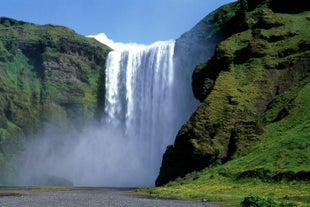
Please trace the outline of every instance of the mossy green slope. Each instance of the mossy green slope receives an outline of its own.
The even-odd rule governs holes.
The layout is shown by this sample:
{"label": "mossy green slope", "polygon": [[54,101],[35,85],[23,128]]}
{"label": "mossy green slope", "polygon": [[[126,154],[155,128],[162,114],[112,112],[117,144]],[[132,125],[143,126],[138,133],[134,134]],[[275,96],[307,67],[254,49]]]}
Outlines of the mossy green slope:
{"label": "mossy green slope", "polygon": [[[203,194],[212,200],[220,200],[212,190],[212,185],[216,186],[223,196],[239,197],[237,202],[248,193],[257,193],[265,197],[278,185],[283,188],[292,184],[293,180],[299,180],[289,197],[298,196],[298,189],[304,196],[301,200],[306,203],[309,197],[307,184],[310,172],[309,132],[310,108],[309,92],[310,82],[309,76],[310,70],[310,8],[291,1],[292,7],[283,9],[280,1],[238,1],[241,5],[235,16],[221,26],[226,29],[234,25],[233,29],[229,30],[230,35],[218,45],[212,58],[206,63],[198,65],[193,75],[193,90],[195,95],[201,102],[197,110],[179,132],[173,146],[169,146],[164,156],[160,174],[156,184],[161,185],[173,180],[190,172],[205,169],[200,173],[193,174],[153,191],[160,194],[181,197],[203,198]],[[246,183],[244,189],[249,192],[241,193],[239,187]],[[246,8],[242,6],[242,2],[251,2]],[[266,192],[254,191],[266,187]],[[280,199],[282,195],[275,193],[275,198]],[[180,189],[184,189],[183,193],[177,193]],[[291,2],[285,1],[285,5]]]}
{"label": "mossy green slope", "polygon": [[53,25],[37,25],[3,17],[0,20],[0,143],[0,168],[2,173],[6,170],[6,174],[2,174],[0,174],[0,180],[3,181],[9,179],[8,177],[14,177],[14,166],[12,161],[17,153],[24,145],[27,136],[38,131],[47,120],[56,120],[60,127],[66,127],[80,125],[89,120],[93,120],[97,110],[102,110],[103,82],[105,59],[110,49],[91,38],[87,38],[77,34],[75,32],[64,27]]}
{"label": "mossy green slope", "polygon": [[265,133],[261,136],[259,141],[249,149],[250,153],[231,160],[224,164],[218,163],[206,168],[199,172],[193,172],[187,175],[183,178],[179,178],[162,187],[156,188],[146,188],[139,191],[146,192],[155,197],[162,197],[200,200],[205,199],[212,202],[220,203],[225,206],[238,206],[245,196],[254,195],[266,199],[272,199],[279,203],[286,203],[295,206],[310,206],[310,194],[309,175],[310,167],[309,163],[310,153],[310,125],[309,123],[310,117],[309,113],[304,113],[309,110],[310,97],[309,95],[310,91],[309,76],[306,79],[295,85],[289,90],[276,98],[273,104],[280,103],[287,99],[286,97],[294,97],[290,102],[291,109],[289,115],[279,121],[268,124],[265,128]]}

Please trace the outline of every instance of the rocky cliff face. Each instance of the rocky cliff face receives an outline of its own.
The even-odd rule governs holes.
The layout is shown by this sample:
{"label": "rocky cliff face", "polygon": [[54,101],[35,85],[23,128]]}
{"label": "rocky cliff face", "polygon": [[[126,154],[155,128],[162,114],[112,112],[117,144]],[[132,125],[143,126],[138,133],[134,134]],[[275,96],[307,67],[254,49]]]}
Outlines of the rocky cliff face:
{"label": "rocky cliff face", "polygon": [[[174,145],[168,147],[164,155],[161,170],[155,185],[161,185],[195,170],[200,170],[208,166],[218,163],[224,163],[230,160],[248,154],[249,150],[262,136],[266,127],[271,123],[277,122],[289,115],[296,105],[292,104],[297,95],[291,92],[292,88],[299,90],[309,85],[310,59],[310,44],[309,31],[310,21],[309,6],[285,1],[285,7],[278,1],[240,1],[230,5],[230,9],[235,15],[228,18],[221,18],[222,22],[220,27],[227,38],[217,45],[214,55],[208,62],[198,65],[193,75],[193,91],[195,96],[200,102],[199,107],[189,120],[178,133]],[[213,14],[223,14],[222,7]]]}
{"label": "rocky cliff face", "polygon": [[0,174],[2,180],[11,176],[14,171],[12,163],[16,153],[21,149],[27,136],[38,131],[46,121],[55,120],[59,123],[59,127],[71,127],[78,126],[88,121],[95,119],[96,113],[103,109],[104,79],[105,60],[110,49],[103,45],[93,39],[86,38],[77,34],[73,31],[60,26],[50,25],[41,26],[2,17],[0,21],[0,138],[0,168],[4,169],[8,169],[7,174]]}
{"label": "rocky cliff face", "polygon": [[184,113],[182,118],[181,114],[177,114],[180,121],[179,125],[184,124],[183,120],[187,120],[188,118],[195,110],[197,108],[198,102],[193,95],[191,83],[192,83],[192,74],[197,64],[207,61],[213,54],[215,49],[216,45],[226,37],[227,31],[221,30],[223,22],[227,21],[235,15],[235,5],[228,5],[222,7],[217,13],[213,13],[209,15],[197,24],[189,31],[185,33],[178,38],[175,43],[174,56],[173,55],[174,60],[173,63],[177,73],[174,74],[174,81],[176,81],[177,90],[176,91],[183,94],[187,94],[188,99],[184,100],[184,99],[175,100],[176,103],[180,103],[178,105],[183,112],[188,112],[190,114]]}

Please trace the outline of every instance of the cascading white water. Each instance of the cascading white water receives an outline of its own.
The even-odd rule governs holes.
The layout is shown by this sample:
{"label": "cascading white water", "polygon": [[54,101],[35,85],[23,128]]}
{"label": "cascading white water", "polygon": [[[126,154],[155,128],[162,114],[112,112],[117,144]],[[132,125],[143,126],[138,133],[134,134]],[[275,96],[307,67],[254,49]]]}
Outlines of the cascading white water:
{"label": "cascading white water", "polygon": [[105,108],[101,125],[88,127],[80,130],[79,134],[55,134],[56,130],[52,127],[48,127],[44,134],[30,144],[25,157],[25,167],[22,172],[22,184],[29,185],[47,185],[50,180],[59,182],[59,178],[63,178],[78,186],[104,186],[123,187],[153,185],[158,174],[163,154],[167,145],[172,144],[176,135],[182,124],[186,122],[196,105],[190,88],[191,70],[186,71],[174,67],[174,40],[164,42],[157,42],[149,46],[133,44],[113,44],[115,50],[109,53],[106,63],[106,69]]}
{"label": "cascading white water", "polygon": [[174,83],[174,70],[173,63],[174,41],[167,42],[158,42],[148,46],[141,46],[137,45],[117,51],[110,52],[108,56],[106,67],[106,91],[105,106],[104,123],[105,127],[112,127],[123,132],[126,139],[130,139],[132,143],[142,143],[147,153],[144,156],[145,165],[154,173],[159,165],[162,153],[167,145],[172,143],[174,137],[179,127],[173,124],[178,122],[175,108],[178,104],[175,102]]}

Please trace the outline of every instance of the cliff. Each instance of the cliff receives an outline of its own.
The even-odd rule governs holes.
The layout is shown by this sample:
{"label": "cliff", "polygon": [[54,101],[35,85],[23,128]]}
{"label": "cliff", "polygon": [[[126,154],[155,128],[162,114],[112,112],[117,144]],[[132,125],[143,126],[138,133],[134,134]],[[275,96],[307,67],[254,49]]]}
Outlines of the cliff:
{"label": "cliff", "polygon": [[88,121],[94,120],[103,108],[104,80],[105,59],[110,49],[93,39],[84,37],[62,26],[50,25],[37,25],[3,17],[0,20],[0,143],[0,176],[0,180],[8,180],[13,179],[16,166],[13,163],[17,153],[22,150],[28,136],[39,131],[45,122],[55,120],[59,127],[77,127]]}
{"label": "cliff", "polygon": [[[310,168],[308,164],[301,165],[300,163],[309,163],[310,153],[306,147],[310,144],[309,130],[310,110],[309,106],[310,38],[310,20],[309,5],[303,1],[294,2],[290,1],[266,0],[242,1],[223,6],[208,16],[202,21],[209,21],[222,14],[213,25],[215,32],[221,31],[224,39],[217,46],[212,57],[207,62],[197,66],[192,77],[192,83],[194,95],[200,102],[199,106],[190,119],[181,129],[176,137],[174,145],[168,147],[164,155],[161,170],[155,185],[161,185],[194,171],[198,171],[211,166],[220,165],[225,169],[225,174],[234,177],[259,177],[263,179],[280,180],[287,175],[291,179],[309,179]],[[285,155],[292,161],[287,163]]]}

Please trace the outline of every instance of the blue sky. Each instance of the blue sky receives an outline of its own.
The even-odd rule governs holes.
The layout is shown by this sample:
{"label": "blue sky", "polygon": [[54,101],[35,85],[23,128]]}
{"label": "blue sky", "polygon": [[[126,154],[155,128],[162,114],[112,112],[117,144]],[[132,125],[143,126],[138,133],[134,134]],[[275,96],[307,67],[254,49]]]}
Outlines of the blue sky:
{"label": "blue sky", "polygon": [[95,35],[101,33],[105,33],[109,38],[119,42],[133,42],[149,44],[158,40],[166,40],[178,38],[183,33],[189,30],[200,20],[209,13],[225,3],[233,2],[235,0],[0,0],[0,16],[4,16],[40,24],[45,24],[49,23],[61,25],[68,27],[83,35]]}

